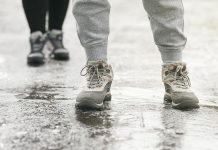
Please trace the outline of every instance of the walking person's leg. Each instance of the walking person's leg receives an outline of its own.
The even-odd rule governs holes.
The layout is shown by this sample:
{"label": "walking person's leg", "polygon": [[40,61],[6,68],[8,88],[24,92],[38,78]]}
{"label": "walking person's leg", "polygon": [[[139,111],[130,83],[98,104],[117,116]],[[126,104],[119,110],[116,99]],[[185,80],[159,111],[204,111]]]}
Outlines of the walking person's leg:
{"label": "walking person's leg", "polygon": [[68,10],[69,0],[49,0],[49,30],[58,30],[62,31],[63,24],[66,16],[67,10]]}
{"label": "walking person's leg", "polygon": [[31,51],[27,58],[27,60],[28,64],[33,65],[43,64],[44,62],[44,56],[43,51],[42,53],[46,40],[44,33],[46,32],[45,25],[47,23],[45,23],[47,7],[47,0],[22,0],[23,6],[25,13],[30,29],[30,34],[31,32],[30,39]]}
{"label": "walking person's leg", "polygon": [[164,98],[166,102],[172,102],[173,107],[178,108],[192,108],[199,107],[198,103],[198,99],[192,91],[190,82],[187,74],[187,70],[186,66],[182,61],[182,52],[186,44],[186,38],[183,31],[184,29],[184,10],[182,0],[143,0],[144,7],[148,13],[155,41],[160,51],[163,62],[163,69],[162,74],[164,85],[165,85],[166,93]]}
{"label": "walking person's leg", "polygon": [[107,64],[107,49],[109,30],[109,21],[110,5],[107,0],[75,0],[73,12],[77,22],[77,28],[80,41],[86,52],[87,60],[86,71],[85,75],[87,76],[87,81],[88,83],[85,89],[81,92],[77,98],[76,104],[78,107],[99,108],[103,108],[103,102],[111,99],[110,89],[113,77],[112,69],[110,65]]}
{"label": "walking person's leg", "polygon": [[63,42],[63,33],[62,29],[63,25],[66,15],[68,9],[69,1],[70,0],[49,0],[49,27],[48,25],[49,30],[48,34],[48,38],[51,43],[52,55],[53,58],[59,60],[68,60],[69,58],[69,54],[68,50],[64,47]]}
{"label": "walking person's leg", "polygon": [[26,17],[30,28],[30,32],[32,33],[38,31],[45,33],[46,29],[45,28],[45,19],[47,8],[47,1],[45,0],[22,0],[22,2]]}

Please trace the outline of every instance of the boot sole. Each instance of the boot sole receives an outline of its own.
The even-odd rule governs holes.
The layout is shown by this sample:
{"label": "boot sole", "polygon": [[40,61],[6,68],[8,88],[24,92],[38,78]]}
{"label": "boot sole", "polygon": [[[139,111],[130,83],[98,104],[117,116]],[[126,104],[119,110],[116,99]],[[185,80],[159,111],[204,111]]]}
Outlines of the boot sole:
{"label": "boot sole", "polygon": [[50,43],[52,42],[48,42],[47,45],[48,50],[50,50],[51,51],[50,56],[52,59],[60,61],[68,61],[70,58],[69,53],[55,53],[57,54],[53,53],[54,48],[52,44]]}
{"label": "boot sole", "polygon": [[36,66],[43,65],[45,63],[45,59],[41,57],[31,57],[33,58],[28,58],[27,60],[27,64],[31,66]]}
{"label": "boot sole", "polygon": [[98,104],[92,102],[87,99],[87,101],[85,100],[82,102],[76,102],[75,106],[77,107],[75,108],[90,110],[103,110],[105,107],[105,103],[109,101],[111,101],[112,97],[111,93],[108,93],[105,97],[102,103]]}
{"label": "boot sole", "polygon": [[173,102],[171,97],[167,94],[165,94],[164,97],[164,104],[168,105],[171,104],[173,105],[171,106],[175,109],[182,109],[180,110],[185,109],[195,109],[200,107],[199,104],[199,103],[187,101],[180,103],[177,104]]}
{"label": "boot sole", "polygon": [[68,53],[62,53],[64,54],[58,53],[60,54],[53,54],[53,59],[56,60],[64,61],[68,61],[70,58]]}
{"label": "boot sole", "polygon": [[186,102],[177,104],[172,103],[172,107],[176,109],[184,109],[182,110],[187,109],[195,109],[200,107],[198,103],[190,102]]}

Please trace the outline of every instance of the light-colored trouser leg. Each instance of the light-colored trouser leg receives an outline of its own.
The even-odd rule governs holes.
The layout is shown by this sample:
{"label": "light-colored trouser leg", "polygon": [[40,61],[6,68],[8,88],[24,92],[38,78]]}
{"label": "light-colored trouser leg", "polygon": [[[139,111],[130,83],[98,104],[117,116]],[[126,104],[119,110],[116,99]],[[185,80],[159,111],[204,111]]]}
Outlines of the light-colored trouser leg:
{"label": "light-colored trouser leg", "polygon": [[73,13],[77,22],[77,29],[79,38],[82,45],[85,48],[88,62],[89,61],[103,60],[107,61],[107,49],[109,30],[109,21],[110,5],[108,1],[106,0],[75,0],[74,3],[73,9]]}
{"label": "light-colored trouser leg", "polygon": [[143,0],[144,7],[148,14],[150,21],[154,37],[155,42],[159,49],[161,53],[162,59],[164,63],[180,61],[182,61],[182,50],[184,49],[187,40],[184,34],[184,10],[182,0]]}

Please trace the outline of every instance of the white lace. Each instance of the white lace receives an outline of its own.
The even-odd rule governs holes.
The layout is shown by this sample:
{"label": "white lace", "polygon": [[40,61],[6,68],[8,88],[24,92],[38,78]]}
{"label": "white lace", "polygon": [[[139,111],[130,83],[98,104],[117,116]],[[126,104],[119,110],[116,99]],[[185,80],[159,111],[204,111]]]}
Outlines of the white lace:
{"label": "white lace", "polygon": [[[91,89],[98,87],[101,87],[103,84],[104,79],[103,76],[107,75],[105,74],[106,70],[105,68],[99,69],[99,66],[97,65],[88,65],[86,66],[82,69],[80,74],[82,75],[80,76],[86,76],[86,74],[88,78],[87,79],[88,83],[87,83],[88,88],[92,88]],[[83,74],[84,69],[87,69],[87,71]]]}
{"label": "white lace", "polygon": [[166,80],[170,80],[172,84],[174,84],[177,88],[181,88],[186,89],[190,87],[191,85],[191,84],[190,80],[188,76],[188,72],[186,71],[187,70],[183,71],[183,66],[177,66],[176,71],[171,71],[171,73],[169,73],[168,77],[165,78],[169,78]]}

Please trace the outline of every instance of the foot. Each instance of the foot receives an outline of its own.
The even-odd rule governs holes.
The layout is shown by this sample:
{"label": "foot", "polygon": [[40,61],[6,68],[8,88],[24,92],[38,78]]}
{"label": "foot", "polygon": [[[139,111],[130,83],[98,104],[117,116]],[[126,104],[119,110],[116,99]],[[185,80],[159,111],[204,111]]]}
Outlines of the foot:
{"label": "foot", "polygon": [[46,42],[46,38],[45,35],[43,35],[40,31],[36,31],[38,32],[35,32],[30,35],[30,39],[31,51],[28,55],[27,58],[27,63],[30,65],[40,65],[45,63],[45,56],[43,52],[44,47]]}
{"label": "foot", "polygon": [[186,64],[182,63],[171,63],[173,64],[169,64],[163,65],[162,74],[163,81],[165,86],[165,94],[164,99],[165,103],[172,103],[172,107],[178,109],[186,109],[199,108],[199,100],[191,89],[191,85],[187,70]]}
{"label": "foot", "polygon": [[52,52],[51,53],[51,57],[56,60],[69,60],[69,54],[68,50],[64,47],[63,42],[63,35],[62,31],[58,30],[53,30],[48,33],[48,39],[50,43],[50,47],[48,48],[50,48]]}
{"label": "foot", "polygon": [[[86,67],[81,71],[81,75],[87,77],[87,85],[83,91],[79,94],[76,100],[76,107],[88,109],[103,109],[104,107],[104,102],[112,100],[111,99],[111,92],[110,90],[113,78],[113,74],[112,67],[105,62],[103,61],[95,61],[91,62],[88,62]],[[86,69],[86,73],[84,74],[82,74],[82,73],[84,69]]]}

